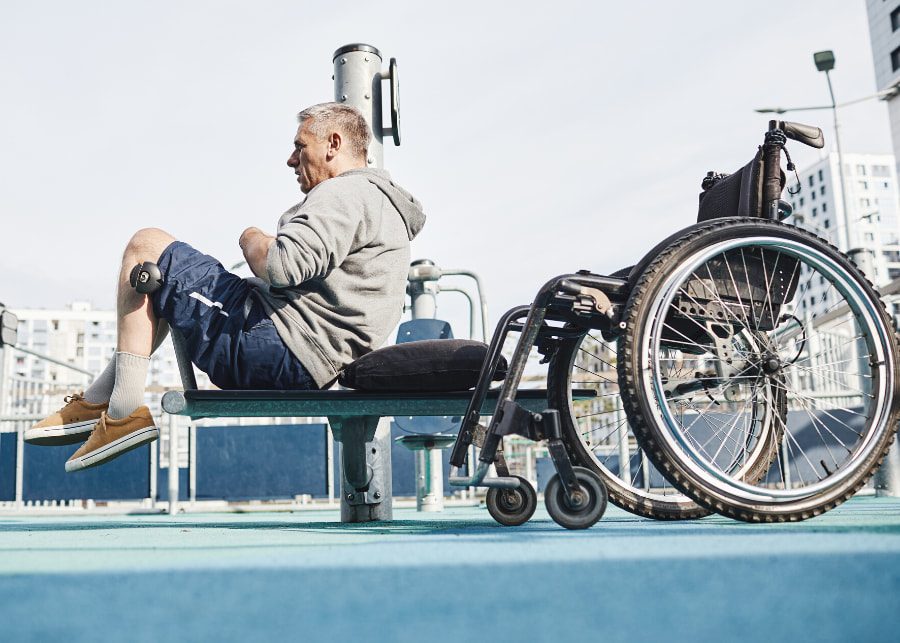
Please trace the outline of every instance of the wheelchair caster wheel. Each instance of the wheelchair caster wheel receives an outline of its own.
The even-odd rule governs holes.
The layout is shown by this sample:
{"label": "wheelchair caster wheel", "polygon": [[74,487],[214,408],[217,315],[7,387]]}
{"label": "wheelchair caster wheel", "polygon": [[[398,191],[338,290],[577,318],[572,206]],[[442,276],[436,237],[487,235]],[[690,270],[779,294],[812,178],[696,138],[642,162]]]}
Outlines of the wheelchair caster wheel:
{"label": "wheelchair caster wheel", "polygon": [[492,517],[499,523],[506,526],[518,526],[528,521],[534,513],[537,505],[537,495],[533,486],[525,479],[519,476],[515,476],[520,482],[519,488],[513,489],[490,488],[487,493],[486,500],[487,509]]}
{"label": "wheelchair caster wheel", "polygon": [[573,467],[580,489],[575,495],[574,504],[568,497],[558,474],[554,475],[548,482],[544,495],[546,509],[553,520],[558,524],[568,529],[586,529],[595,524],[604,514],[607,504],[607,493],[605,485],[599,475],[588,469],[581,467]]}

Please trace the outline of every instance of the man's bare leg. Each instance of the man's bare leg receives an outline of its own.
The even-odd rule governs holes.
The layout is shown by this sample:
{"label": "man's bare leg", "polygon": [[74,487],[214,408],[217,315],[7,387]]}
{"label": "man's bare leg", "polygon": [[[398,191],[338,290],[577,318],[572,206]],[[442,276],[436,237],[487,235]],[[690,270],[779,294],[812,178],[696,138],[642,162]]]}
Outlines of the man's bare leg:
{"label": "man's bare leg", "polygon": [[117,350],[115,358],[115,379],[109,402],[109,416],[115,420],[126,417],[142,405],[150,356],[165,337],[168,327],[165,321],[156,319],[149,296],[138,293],[130,284],[129,277],[134,266],[145,261],[157,262],[164,249],[176,239],[160,229],[149,228],[138,231],[129,242],[124,253],[119,277],[117,299]]}
{"label": "man's bare leg", "polygon": [[[168,335],[168,323],[164,320],[153,319],[152,307],[148,297],[139,294],[131,288],[128,280],[133,266],[146,260],[156,261],[163,250],[158,249],[159,244],[164,249],[174,238],[161,230],[149,229],[137,232],[125,249],[117,287],[117,305],[120,318],[118,328],[122,328],[121,318],[123,302],[126,307],[131,306],[133,312],[143,304],[149,313],[151,326],[155,325],[150,354],[156,351]],[[84,393],[84,398],[90,403],[109,403],[115,382],[116,359],[115,354],[106,367],[87,388]],[[124,295],[133,296],[133,301],[121,301]],[[127,351],[137,355],[143,355],[137,350]],[[147,313],[138,314],[136,318],[146,317]],[[154,257],[149,259],[135,257]],[[119,346],[116,350],[123,350]]]}
{"label": "man's bare leg", "polygon": [[129,284],[129,276],[134,266],[144,261],[157,262],[164,249],[176,239],[164,231],[156,228],[148,228],[137,231],[124,250],[118,285],[117,302],[117,351],[131,353],[136,355],[149,356],[158,344],[154,345],[157,337],[161,332],[160,343],[165,336],[166,329],[160,329],[148,296],[139,293]]}

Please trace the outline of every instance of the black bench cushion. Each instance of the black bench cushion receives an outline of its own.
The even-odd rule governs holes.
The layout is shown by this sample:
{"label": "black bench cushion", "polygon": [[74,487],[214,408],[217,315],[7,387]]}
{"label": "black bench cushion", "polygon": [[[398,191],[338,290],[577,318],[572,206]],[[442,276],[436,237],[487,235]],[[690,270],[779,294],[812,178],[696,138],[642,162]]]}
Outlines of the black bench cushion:
{"label": "black bench cushion", "polygon": [[[467,390],[475,387],[483,363],[487,357],[488,345],[478,341],[457,339],[441,339],[409,342],[388,346],[367,354],[347,366],[342,372],[338,380],[341,385],[353,389],[367,391],[397,391],[443,392]],[[505,359],[501,357],[494,379],[501,380],[505,377],[508,365]]]}

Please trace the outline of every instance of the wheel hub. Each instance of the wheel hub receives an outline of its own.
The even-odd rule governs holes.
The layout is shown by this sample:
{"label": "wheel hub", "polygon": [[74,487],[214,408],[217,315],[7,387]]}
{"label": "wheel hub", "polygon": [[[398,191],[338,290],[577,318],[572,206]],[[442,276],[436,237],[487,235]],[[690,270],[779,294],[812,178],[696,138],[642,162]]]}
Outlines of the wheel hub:
{"label": "wheel hub", "polygon": [[761,367],[766,374],[772,375],[780,371],[782,367],[781,359],[776,355],[772,353],[768,353],[763,356],[761,363]]}
{"label": "wheel hub", "polygon": [[523,500],[522,495],[512,490],[506,490],[501,496],[503,508],[508,511],[517,511],[523,505]]}
{"label": "wheel hub", "polygon": [[583,488],[580,487],[574,490],[571,490],[569,495],[566,499],[569,506],[573,509],[579,509],[583,507],[587,501],[588,495]]}

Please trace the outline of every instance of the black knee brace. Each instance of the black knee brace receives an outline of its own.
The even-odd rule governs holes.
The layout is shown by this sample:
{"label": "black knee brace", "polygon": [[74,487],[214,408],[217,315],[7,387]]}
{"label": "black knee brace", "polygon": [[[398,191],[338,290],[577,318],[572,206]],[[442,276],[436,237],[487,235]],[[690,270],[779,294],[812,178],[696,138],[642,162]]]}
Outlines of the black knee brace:
{"label": "black knee brace", "polygon": [[153,262],[145,262],[135,265],[130,274],[129,280],[130,284],[138,293],[145,294],[149,294],[157,290],[162,284],[162,276],[159,267]]}

